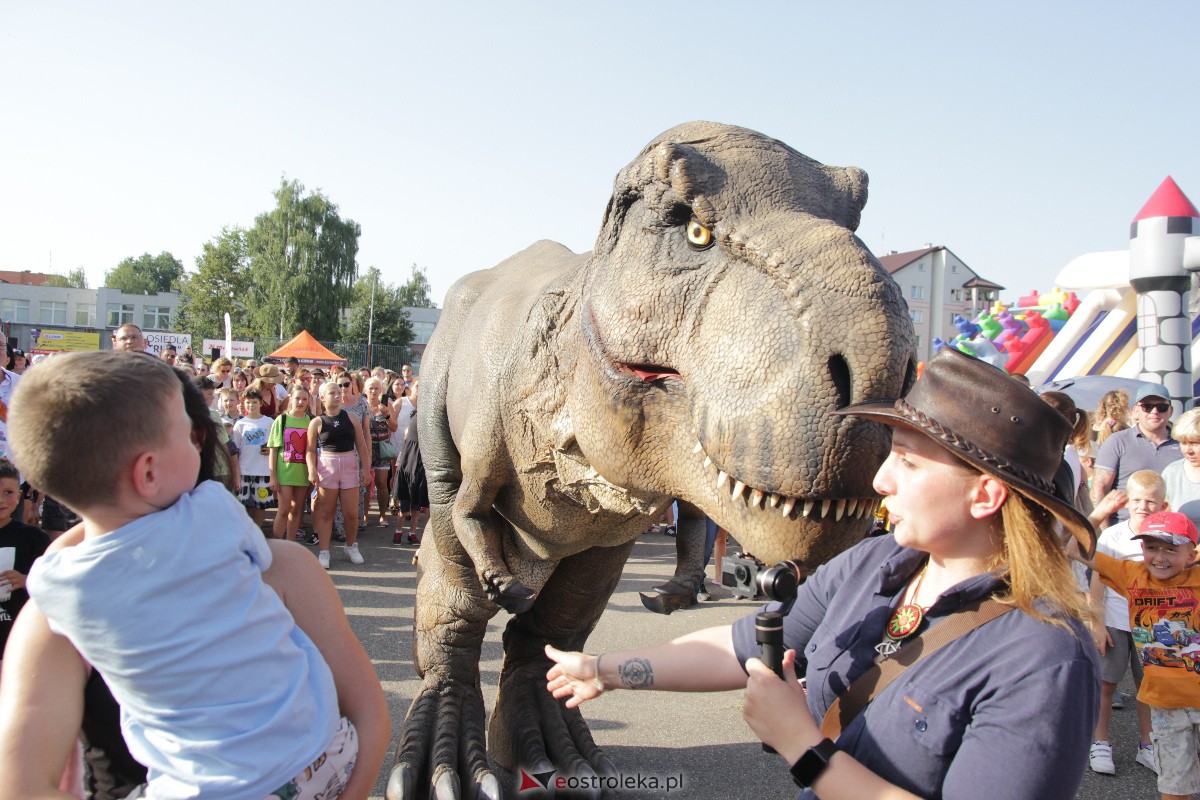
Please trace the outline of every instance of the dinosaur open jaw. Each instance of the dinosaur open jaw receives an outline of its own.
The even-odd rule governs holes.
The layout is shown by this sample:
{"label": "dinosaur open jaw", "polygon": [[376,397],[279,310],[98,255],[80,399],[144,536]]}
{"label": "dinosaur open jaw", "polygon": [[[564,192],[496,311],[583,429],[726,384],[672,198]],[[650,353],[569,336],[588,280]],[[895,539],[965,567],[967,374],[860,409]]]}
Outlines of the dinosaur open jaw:
{"label": "dinosaur open jaw", "polygon": [[683,379],[679,372],[671,368],[665,366],[649,364],[636,364],[617,362],[618,369],[631,373],[644,382],[649,383],[659,380],[668,379]]}
{"label": "dinosaur open jaw", "polygon": [[806,518],[814,521],[869,518],[875,513],[882,501],[877,497],[847,498],[817,497],[813,496],[793,497],[753,487],[720,469],[697,440],[692,454],[703,455],[704,469],[711,474],[715,472],[715,485],[717,492],[727,494],[732,502],[751,508],[758,508],[764,510],[777,509],[784,518],[795,519]]}

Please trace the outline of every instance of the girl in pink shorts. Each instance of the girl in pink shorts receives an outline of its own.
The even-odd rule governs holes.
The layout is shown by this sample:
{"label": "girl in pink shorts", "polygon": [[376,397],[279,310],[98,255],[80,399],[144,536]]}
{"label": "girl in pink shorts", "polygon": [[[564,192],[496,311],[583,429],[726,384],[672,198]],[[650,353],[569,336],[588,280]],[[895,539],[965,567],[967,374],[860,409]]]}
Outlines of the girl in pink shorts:
{"label": "girl in pink shorts", "polygon": [[[313,512],[314,528],[319,540],[318,559],[324,568],[329,569],[329,550],[334,512],[339,495],[344,508],[356,508],[359,487],[368,483],[371,463],[363,431],[341,407],[342,389],[335,381],[321,385],[320,396],[325,413],[313,418],[308,431],[308,448],[306,456],[309,480],[317,486],[317,501]],[[358,524],[357,515],[347,515],[345,527],[346,542],[345,553],[352,564],[363,564],[363,559],[357,544]]]}

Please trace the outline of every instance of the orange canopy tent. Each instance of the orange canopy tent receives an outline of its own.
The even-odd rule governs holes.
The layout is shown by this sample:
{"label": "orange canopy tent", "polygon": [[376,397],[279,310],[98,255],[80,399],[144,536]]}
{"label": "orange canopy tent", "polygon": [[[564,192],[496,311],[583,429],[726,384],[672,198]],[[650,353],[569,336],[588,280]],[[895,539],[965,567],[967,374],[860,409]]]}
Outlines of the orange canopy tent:
{"label": "orange canopy tent", "polygon": [[328,367],[334,365],[346,366],[347,361],[319,343],[314,337],[305,330],[300,333],[265,358],[265,362],[280,363],[294,356],[302,366],[321,366]]}

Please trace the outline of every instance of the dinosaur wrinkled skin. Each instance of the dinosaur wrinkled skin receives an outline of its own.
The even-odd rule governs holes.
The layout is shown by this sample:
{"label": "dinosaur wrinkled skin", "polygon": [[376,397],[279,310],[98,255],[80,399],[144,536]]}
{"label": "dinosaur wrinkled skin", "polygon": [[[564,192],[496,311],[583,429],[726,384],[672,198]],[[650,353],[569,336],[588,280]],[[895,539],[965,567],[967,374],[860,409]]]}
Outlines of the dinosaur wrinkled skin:
{"label": "dinosaur wrinkled skin", "polygon": [[423,682],[405,721],[387,797],[500,797],[498,780],[488,769],[478,660],[487,621],[502,608],[514,613],[504,634],[505,661],[486,743],[497,763],[510,770],[614,773],[613,766],[594,743],[578,709],[567,710],[546,692],[544,644],[582,650],[620,576],[636,537],[677,497],[683,511],[681,562],[661,604],[665,612],[691,601],[702,567],[696,542],[705,514],[731,532],[742,546],[767,563],[792,557],[814,567],[861,538],[879,501],[870,484],[890,442],[883,426],[829,413],[854,402],[899,396],[912,380],[915,338],[899,288],[854,234],[866,196],[867,176],[856,168],[826,167],[755,131],[711,123],[689,123],[658,136],[617,177],[593,253],[578,255],[555,243],[541,241],[492,269],[471,274],[454,285],[422,365],[420,436],[429,485],[432,520],[420,552],[413,653]]}

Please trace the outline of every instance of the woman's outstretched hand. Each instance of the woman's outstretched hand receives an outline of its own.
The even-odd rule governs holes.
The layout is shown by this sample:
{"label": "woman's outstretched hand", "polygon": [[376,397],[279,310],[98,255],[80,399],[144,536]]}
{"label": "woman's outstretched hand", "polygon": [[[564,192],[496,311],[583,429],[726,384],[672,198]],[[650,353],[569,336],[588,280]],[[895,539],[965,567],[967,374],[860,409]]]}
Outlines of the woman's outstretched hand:
{"label": "woman's outstretched hand", "polygon": [[567,698],[566,707],[573,708],[588,700],[598,697],[604,691],[596,682],[598,657],[575,651],[570,652],[558,650],[550,645],[545,645],[545,653],[555,663],[547,673],[547,689],[557,699]]}

